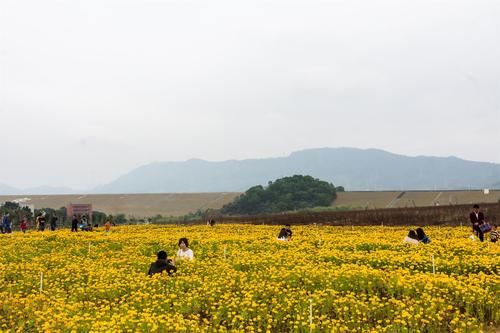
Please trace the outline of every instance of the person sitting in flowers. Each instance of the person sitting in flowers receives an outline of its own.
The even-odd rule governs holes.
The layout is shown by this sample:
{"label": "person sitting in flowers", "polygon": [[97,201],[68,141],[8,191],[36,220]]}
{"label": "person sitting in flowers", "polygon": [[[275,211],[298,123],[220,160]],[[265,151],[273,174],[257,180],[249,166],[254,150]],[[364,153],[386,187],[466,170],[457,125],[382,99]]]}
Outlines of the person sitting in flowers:
{"label": "person sitting in flowers", "polygon": [[292,233],[290,224],[286,224],[284,228],[281,229],[279,234],[278,237],[279,240],[285,240],[287,241],[291,239],[292,235]]}
{"label": "person sitting in flowers", "polygon": [[170,276],[177,271],[177,269],[171,260],[167,260],[167,253],[162,250],[157,253],[157,261],[152,263],[149,269],[148,274],[150,277],[154,274],[161,273],[165,270],[168,274]]}
{"label": "person sitting in flowers", "polygon": [[411,244],[414,245],[418,245],[419,243],[417,234],[414,230],[410,230],[407,236],[404,238],[403,243]]}
{"label": "person sitting in flowers", "polygon": [[431,242],[430,238],[426,235],[422,228],[417,228],[416,231],[418,241],[422,243],[427,244]]}
{"label": "person sitting in flowers", "polygon": [[490,241],[494,243],[498,241],[499,237],[499,235],[497,229],[497,225],[493,225],[490,234]]}
{"label": "person sitting in flowers", "polygon": [[189,247],[189,242],[187,238],[180,238],[178,242],[179,250],[178,248],[177,254],[177,258],[182,259],[186,259],[191,260],[194,258],[194,254],[192,250]]}

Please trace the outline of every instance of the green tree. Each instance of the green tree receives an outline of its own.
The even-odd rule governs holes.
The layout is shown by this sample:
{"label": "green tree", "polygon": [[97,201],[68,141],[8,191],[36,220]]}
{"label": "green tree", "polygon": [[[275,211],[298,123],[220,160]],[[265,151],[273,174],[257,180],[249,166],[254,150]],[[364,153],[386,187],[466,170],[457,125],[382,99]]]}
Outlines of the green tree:
{"label": "green tree", "polygon": [[252,187],[233,201],[222,208],[222,213],[227,214],[251,214],[272,213],[296,210],[321,206],[330,206],[336,198],[336,189],[334,185],[330,183],[316,179],[310,176],[294,175],[295,176],[282,178],[273,182],[269,182],[266,188],[260,185]]}

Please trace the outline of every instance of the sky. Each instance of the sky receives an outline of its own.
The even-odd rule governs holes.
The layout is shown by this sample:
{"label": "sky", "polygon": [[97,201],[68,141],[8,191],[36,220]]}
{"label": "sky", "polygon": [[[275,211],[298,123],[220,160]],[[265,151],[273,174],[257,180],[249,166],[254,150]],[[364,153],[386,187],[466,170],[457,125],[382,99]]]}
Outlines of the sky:
{"label": "sky", "polygon": [[0,183],[22,188],[46,185],[88,189],[111,181],[136,167],[156,161],[178,161],[199,158],[212,161],[285,156],[296,150],[325,147],[377,148],[404,155],[453,156],[471,160],[500,163],[500,2],[496,0],[300,0],[227,0],[97,0],[75,1],[1,0],[0,5],[0,142],[2,150],[0,161]]}

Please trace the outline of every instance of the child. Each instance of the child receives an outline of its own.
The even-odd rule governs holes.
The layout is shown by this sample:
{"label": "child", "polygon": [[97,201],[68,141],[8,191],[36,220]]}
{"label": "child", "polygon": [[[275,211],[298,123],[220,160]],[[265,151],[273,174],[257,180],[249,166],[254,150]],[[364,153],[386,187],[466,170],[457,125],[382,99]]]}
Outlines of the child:
{"label": "child", "polygon": [[498,241],[499,237],[499,235],[497,229],[497,225],[493,225],[490,234],[490,241],[494,243]]}
{"label": "child", "polygon": [[28,225],[27,219],[25,218],[24,218],[20,225],[20,228],[23,233],[25,233],[27,229]]}

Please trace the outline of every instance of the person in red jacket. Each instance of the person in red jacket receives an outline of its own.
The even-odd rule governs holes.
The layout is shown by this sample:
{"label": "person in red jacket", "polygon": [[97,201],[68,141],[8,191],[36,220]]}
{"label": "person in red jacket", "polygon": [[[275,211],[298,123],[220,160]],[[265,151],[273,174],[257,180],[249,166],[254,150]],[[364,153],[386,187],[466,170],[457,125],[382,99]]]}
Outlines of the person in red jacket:
{"label": "person in red jacket", "polygon": [[20,226],[21,231],[24,233],[25,233],[28,227],[28,222],[26,218],[24,218],[21,223]]}
{"label": "person in red jacket", "polygon": [[473,207],[473,212],[470,213],[470,221],[472,225],[473,234],[474,233],[478,236],[481,242],[483,242],[484,238],[484,234],[481,230],[479,226],[483,224],[485,219],[483,214],[480,210],[480,209],[479,205],[475,204]]}

